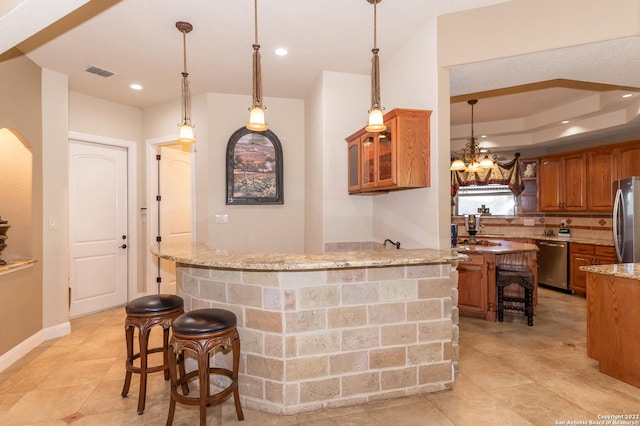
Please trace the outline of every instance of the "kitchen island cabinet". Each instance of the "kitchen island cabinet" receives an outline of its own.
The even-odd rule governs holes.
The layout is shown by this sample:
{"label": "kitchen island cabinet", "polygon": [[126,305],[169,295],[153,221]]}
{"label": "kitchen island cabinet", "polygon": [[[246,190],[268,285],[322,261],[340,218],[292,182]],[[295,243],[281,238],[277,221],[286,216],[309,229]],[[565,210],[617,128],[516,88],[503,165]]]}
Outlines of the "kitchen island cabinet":
{"label": "kitchen island cabinet", "polygon": [[614,264],[606,265],[587,266],[580,268],[586,273],[587,289],[587,356],[598,361],[601,372],[638,387],[640,387],[640,319],[640,311],[637,307],[640,303],[640,264]]}
{"label": "kitchen island cabinet", "polygon": [[[459,252],[467,255],[470,260],[460,262],[458,266],[458,294],[460,315],[483,318],[489,321],[495,321],[497,316],[496,267],[507,264],[528,266],[534,274],[534,312],[537,312],[537,255],[538,247],[534,244],[525,243],[502,240],[491,240],[489,245],[461,245],[457,248]],[[516,286],[510,286],[505,290],[507,294],[511,291],[515,292],[519,297],[523,297],[524,290]]]}

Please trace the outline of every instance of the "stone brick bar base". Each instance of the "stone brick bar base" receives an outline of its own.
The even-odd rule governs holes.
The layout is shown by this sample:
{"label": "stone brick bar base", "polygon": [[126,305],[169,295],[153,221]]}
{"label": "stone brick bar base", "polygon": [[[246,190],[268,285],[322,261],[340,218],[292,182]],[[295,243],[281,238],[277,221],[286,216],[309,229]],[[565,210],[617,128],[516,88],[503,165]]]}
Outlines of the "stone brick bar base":
{"label": "stone brick bar base", "polygon": [[186,310],[214,307],[231,310],[237,315],[241,344],[240,396],[244,407],[265,412],[288,415],[330,407],[338,407],[452,389],[458,357],[457,264],[439,264],[303,271],[248,271],[197,267],[178,263],[178,294],[184,298]]}

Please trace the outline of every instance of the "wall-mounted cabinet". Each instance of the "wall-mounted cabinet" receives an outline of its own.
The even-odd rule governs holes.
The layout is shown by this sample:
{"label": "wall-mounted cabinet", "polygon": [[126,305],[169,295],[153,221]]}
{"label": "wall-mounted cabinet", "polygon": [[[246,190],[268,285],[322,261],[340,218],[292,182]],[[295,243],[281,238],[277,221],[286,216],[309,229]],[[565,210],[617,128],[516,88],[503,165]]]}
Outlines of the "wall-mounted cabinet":
{"label": "wall-mounted cabinet", "polygon": [[545,157],[540,159],[539,188],[540,193],[539,200],[539,205],[540,211],[585,211],[587,207],[586,170],[586,153],[576,153],[567,155],[550,157]]}
{"label": "wall-mounted cabinet", "polygon": [[640,175],[640,141],[629,141],[629,142],[607,145],[560,154],[556,154],[540,158],[538,178],[539,204],[539,211],[572,211],[611,212],[613,208],[613,202],[615,194],[615,180],[627,177]]}
{"label": "wall-mounted cabinet", "polygon": [[521,210],[523,213],[536,212],[538,211],[538,175],[539,163],[537,159],[522,159],[521,161],[523,172],[523,178],[524,188],[523,192],[519,195]]}
{"label": "wall-mounted cabinet", "polygon": [[430,186],[430,130],[429,119],[432,111],[405,109],[394,109],[385,114],[384,121],[387,128],[384,132],[376,133],[368,132],[363,128],[346,138],[348,145],[348,189],[350,194],[370,194],[383,193],[394,190],[426,187]]}

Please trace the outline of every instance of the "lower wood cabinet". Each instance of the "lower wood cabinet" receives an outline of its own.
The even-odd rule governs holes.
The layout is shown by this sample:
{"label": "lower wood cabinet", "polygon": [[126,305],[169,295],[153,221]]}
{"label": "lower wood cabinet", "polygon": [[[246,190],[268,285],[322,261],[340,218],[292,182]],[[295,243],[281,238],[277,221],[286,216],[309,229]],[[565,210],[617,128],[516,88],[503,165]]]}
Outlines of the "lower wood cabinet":
{"label": "lower wood cabinet", "polygon": [[587,280],[587,354],[591,358],[599,361],[599,370],[604,373],[640,388],[640,327],[640,311],[637,304],[640,299],[640,282],[634,279],[588,272]]}
{"label": "lower wood cabinet", "polygon": [[587,290],[586,281],[586,272],[580,270],[579,267],[584,266],[606,264],[613,264],[618,263],[614,247],[575,243],[570,243],[570,289],[577,292],[585,294]]}
{"label": "lower wood cabinet", "polygon": [[469,254],[470,261],[460,262],[458,268],[458,305],[461,313],[470,316],[484,318],[487,307],[487,275],[485,269],[484,257],[480,254]]}

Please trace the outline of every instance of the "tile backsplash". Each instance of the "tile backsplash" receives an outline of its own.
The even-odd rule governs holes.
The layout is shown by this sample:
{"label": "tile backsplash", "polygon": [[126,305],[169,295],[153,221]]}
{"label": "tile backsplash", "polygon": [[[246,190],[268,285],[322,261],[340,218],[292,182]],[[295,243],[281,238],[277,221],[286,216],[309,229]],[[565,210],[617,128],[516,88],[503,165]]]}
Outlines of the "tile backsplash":
{"label": "tile backsplash", "polygon": [[[486,235],[512,237],[528,237],[532,235],[544,235],[545,231],[552,230],[556,236],[560,227],[564,223],[565,227],[571,230],[572,237],[606,240],[612,240],[612,214],[564,214],[556,213],[544,214],[540,213],[517,217],[481,216],[481,229],[477,236]],[[451,223],[459,225],[459,236],[463,237],[468,235],[464,226],[464,216],[454,216]]]}

